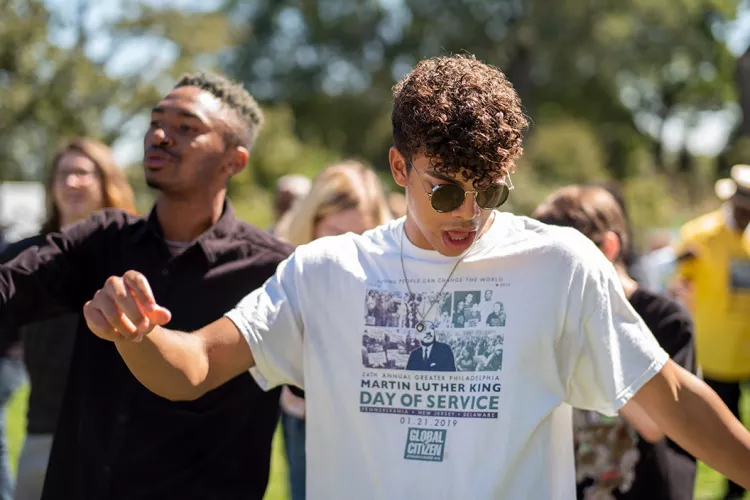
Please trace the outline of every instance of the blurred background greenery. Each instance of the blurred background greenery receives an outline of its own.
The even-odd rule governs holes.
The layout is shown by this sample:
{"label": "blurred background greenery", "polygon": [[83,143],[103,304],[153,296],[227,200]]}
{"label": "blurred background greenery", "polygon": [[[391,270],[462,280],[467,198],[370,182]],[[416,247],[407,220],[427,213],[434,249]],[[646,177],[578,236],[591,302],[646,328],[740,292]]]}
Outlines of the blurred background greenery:
{"label": "blurred background greenery", "polygon": [[518,166],[515,195],[508,209],[526,214],[553,187],[572,182],[610,180],[621,186],[630,205],[639,240],[653,227],[674,227],[714,203],[711,184],[734,163],[750,159],[750,8],[748,0],[559,0],[555,2],[499,0],[339,0],[274,1],[120,0],[105,3],[88,0],[0,0],[0,180],[40,180],[57,143],[72,134],[94,135],[113,145],[138,193],[139,207],[147,211],[153,198],[141,180],[140,141],[147,124],[147,112],[182,72],[214,68],[244,82],[266,109],[268,120],[248,167],[231,185],[231,196],[243,217],[263,227],[270,225],[269,189],[280,175],[294,171],[314,175],[324,164],[352,155],[374,164],[388,182],[387,149],[390,145],[390,87],[421,58],[444,53],[472,53],[504,70],[518,90],[532,123],[526,135],[526,154]]}

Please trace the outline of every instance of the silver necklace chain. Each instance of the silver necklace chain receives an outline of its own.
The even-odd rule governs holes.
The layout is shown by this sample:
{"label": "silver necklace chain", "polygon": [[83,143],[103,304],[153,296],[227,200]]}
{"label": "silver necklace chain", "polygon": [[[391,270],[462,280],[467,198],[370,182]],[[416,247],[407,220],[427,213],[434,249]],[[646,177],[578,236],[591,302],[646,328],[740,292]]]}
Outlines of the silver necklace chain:
{"label": "silver necklace chain", "polygon": [[[425,321],[434,306],[440,299],[444,290],[458,266],[469,252],[467,251],[463,256],[459,258],[444,283],[437,295],[435,296],[434,300],[430,301],[430,306],[424,316],[416,307],[415,310],[420,317],[421,315],[421,321],[416,326],[417,332],[421,333],[425,328]],[[402,271],[407,289],[410,295],[414,295],[410,288],[408,278],[405,269],[403,253],[403,243],[405,231],[405,223],[404,226],[401,237],[400,248],[400,256]]]}

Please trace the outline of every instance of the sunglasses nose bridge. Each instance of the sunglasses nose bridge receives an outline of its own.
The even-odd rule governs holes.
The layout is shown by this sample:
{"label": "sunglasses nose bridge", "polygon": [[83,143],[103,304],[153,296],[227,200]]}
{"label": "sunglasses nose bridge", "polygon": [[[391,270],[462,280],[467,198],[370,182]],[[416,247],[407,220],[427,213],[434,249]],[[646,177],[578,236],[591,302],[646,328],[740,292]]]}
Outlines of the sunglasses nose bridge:
{"label": "sunglasses nose bridge", "polygon": [[[475,191],[464,191],[464,195],[461,204],[453,211],[459,216],[467,220],[471,220],[475,218],[480,212],[480,208],[477,202],[476,196],[477,192]],[[467,204],[467,198],[469,194],[474,195],[468,200]]]}

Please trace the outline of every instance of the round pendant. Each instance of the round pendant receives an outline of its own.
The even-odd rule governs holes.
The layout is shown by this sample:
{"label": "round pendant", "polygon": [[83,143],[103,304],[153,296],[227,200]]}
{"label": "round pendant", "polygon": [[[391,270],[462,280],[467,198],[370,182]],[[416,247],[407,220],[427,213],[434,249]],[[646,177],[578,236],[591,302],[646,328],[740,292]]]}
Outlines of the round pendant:
{"label": "round pendant", "polygon": [[416,326],[416,331],[420,333],[424,331],[425,327],[424,323],[423,322],[419,322]]}

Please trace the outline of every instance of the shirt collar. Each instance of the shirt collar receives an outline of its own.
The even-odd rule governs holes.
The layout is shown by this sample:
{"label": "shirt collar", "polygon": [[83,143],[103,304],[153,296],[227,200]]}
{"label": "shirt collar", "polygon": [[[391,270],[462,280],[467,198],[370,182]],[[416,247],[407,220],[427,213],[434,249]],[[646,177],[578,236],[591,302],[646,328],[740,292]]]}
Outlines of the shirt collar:
{"label": "shirt collar", "polygon": [[[216,247],[211,243],[217,240],[223,239],[231,235],[236,228],[237,219],[232,204],[225,198],[222,214],[217,222],[196,238],[195,242],[199,245],[210,264],[216,263]],[[156,208],[154,205],[147,219],[146,223],[139,228],[134,235],[135,241],[139,242],[148,234],[163,240],[163,232],[158,220],[156,213]]]}

